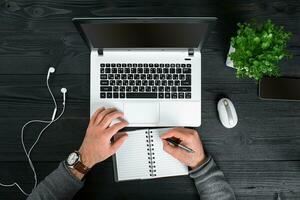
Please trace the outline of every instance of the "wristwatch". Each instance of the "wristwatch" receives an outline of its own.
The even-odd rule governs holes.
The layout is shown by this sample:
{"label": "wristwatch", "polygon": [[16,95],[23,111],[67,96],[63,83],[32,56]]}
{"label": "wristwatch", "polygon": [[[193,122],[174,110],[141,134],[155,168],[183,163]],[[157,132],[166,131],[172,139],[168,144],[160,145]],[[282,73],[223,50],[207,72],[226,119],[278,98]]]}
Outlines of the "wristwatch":
{"label": "wristwatch", "polygon": [[79,152],[77,151],[75,151],[71,153],[68,157],[66,161],[66,165],[71,168],[76,170],[81,173],[85,175],[89,172],[90,168],[89,168],[82,163],[81,160],[81,156]]}

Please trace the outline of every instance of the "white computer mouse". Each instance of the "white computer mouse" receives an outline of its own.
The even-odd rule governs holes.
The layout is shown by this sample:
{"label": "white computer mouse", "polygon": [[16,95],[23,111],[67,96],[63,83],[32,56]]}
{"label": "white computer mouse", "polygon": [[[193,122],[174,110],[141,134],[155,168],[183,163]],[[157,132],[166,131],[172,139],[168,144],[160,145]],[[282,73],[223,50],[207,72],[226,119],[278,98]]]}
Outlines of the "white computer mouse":
{"label": "white computer mouse", "polygon": [[219,118],[223,126],[227,128],[232,128],[236,126],[238,121],[238,117],[234,106],[232,102],[232,101],[227,98],[224,98],[220,99],[217,105],[217,109],[219,114]]}

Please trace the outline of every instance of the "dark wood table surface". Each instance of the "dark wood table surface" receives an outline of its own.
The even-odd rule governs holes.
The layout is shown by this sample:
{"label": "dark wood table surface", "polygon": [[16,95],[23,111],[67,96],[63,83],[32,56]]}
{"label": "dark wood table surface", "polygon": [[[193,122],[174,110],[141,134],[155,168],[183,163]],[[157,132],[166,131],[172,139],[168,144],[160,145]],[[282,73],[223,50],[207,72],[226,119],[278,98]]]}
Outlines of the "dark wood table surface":
{"label": "dark wood table surface", "polygon": [[[202,72],[202,125],[198,128],[207,151],[212,154],[228,180],[233,187],[238,199],[276,199],[276,193],[280,193],[282,199],[300,199],[300,102],[285,102],[263,101],[257,97],[257,84],[252,79],[235,79],[235,72],[224,65],[229,45],[230,37],[234,35],[237,23],[256,18],[259,22],[270,18],[277,24],[283,26],[294,35],[287,49],[294,55],[293,59],[281,63],[282,75],[300,77],[300,2],[296,0],[225,0],[221,1],[213,0],[129,0],[125,1],[103,0],[62,0],[0,0],[0,181],[9,183],[17,180],[28,192],[33,184],[32,174],[21,147],[20,138],[20,131],[23,124],[30,119],[49,119],[53,107],[44,82],[49,66],[54,66],[56,71],[50,83],[62,109],[60,87],[66,87],[68,91],[67,107],[63,118],[51,126],[44,134],[32,155],[40,181],[56,167],[59,162],[80,145],[89,120],[89,51],[71,22],[72,17],[111,16],[217,16],[219,20],[203,49]],[[119,183],[114,183],[112,161],[108,159],[94,168],[87,178],[85,186],[74,199],[179,199],[198,199],[197,192],[191,179],[186,176],[143,181],[134,181]],[[228,96],[235,104],[239,118],[239,124],[233,129],[225,129],[220,123],[217,115],[216,102],[220,96]],[[0,200],[26,199],[16,188],[0,188]],[[31,144],[42,126],[33,124],[25,132],[26,143]]]}

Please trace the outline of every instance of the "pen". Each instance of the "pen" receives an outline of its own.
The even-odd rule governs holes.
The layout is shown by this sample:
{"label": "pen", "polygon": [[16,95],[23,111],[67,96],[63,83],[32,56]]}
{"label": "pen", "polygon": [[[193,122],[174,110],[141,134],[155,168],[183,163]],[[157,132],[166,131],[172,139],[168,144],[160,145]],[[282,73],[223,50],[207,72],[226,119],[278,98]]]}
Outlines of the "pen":
{"label": "pen", "polygon": [[188,152],[189,153],[194,153],[194,150],[179,143],[178,143],[172,139],[170,138],[166,138],[165,140],[172,145],[176,147],[178,147]]}

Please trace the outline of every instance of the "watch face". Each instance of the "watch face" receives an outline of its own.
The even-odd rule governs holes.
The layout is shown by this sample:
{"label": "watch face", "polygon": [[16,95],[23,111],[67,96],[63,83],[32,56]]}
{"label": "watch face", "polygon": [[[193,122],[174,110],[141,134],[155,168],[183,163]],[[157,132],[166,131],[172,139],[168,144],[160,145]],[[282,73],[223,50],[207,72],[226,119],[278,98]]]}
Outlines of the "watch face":
{"label": "watch face", "polygon": [[78,161],[79,157],[77,153],[75,152],[74,152],[70,154],[67,160],[67,164],[71,166],[72,166]]}

